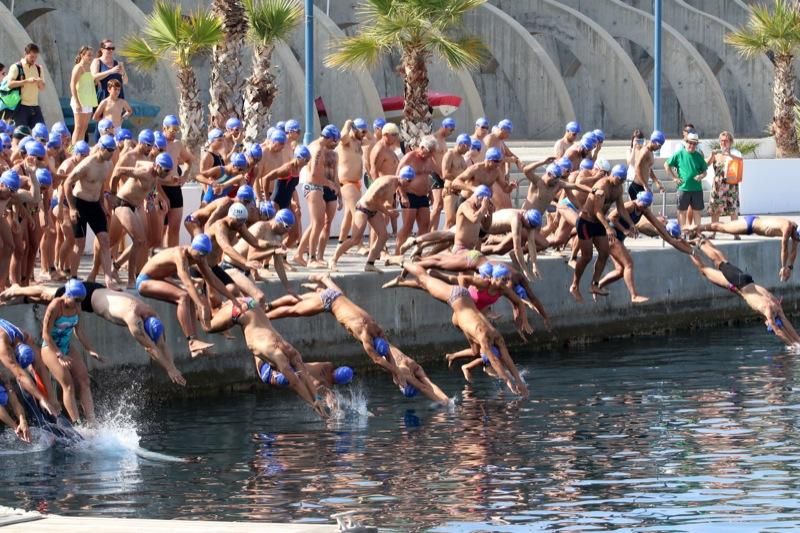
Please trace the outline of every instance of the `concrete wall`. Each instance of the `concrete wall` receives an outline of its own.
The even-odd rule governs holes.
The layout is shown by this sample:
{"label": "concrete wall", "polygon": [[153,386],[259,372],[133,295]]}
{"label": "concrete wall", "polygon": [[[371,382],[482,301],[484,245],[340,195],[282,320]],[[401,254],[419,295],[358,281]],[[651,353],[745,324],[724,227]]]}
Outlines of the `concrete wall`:
{"label": "concrete wall", "polygon": [[[0,2],[0,49],[2,53],[0,60],[9,67],[13,63],[19,61],[26,45],[35,40],[26,31],[5,5]],[[45,119],[48,124],[63,120],[63,117],[53,77],[47,63],[45,54],[41,54],[39,62],[42,68],[42,75],[45,81],[45,90],[39,94],[39,103]]]}
{"label": "concrete wall", "polygon": [[516,138],[556,138],[563,135],[564,124],[576,117],[568,90],[557,68],[541,45],[512,17],[492,5],[486,4],[465,16],[466,31],[482,36],[492,56],[488,62],[473,77],[481,95],[487,115],[496,118],[512,117],[515,127],[512,136]]}
{"label": "concrete wall", "polygon": [[686,2],[694,7],[723,20],[737,27],[745,24],[749,17],[749,7],[741,0],[686,0]]}
{"label": "concrete wall", "polygon": [[[549,345],[570,343],[621,335],[635,335],[678,328],[703,327],[741,318],[757,321],[757,316],[744,306],[739,298],[704,281],[685,256],[670,248],[662,248],[653,239],[649,248],[633,251],[637,285],[651,300],[646,305],[632,306],[621,282],[613,285],[609,296],[595,303],[576,304],[567,293],[572,274],[561,258],[545,257],[539,260],[543,279],[533,287],[551,316],[556,338],[541,332],[541,321],[530,317],[540,334],[528,344],[545,350]],[[445,349],[465,345],[463,335],[450,324],[451,310],[422,292],[409,289],[380,290],[381,286],[391,275],[343,275],[336,279],[350,298],[369,312],[385,329],[389,338],[419,360],[441,365]],[[250,357],[238,331],[232,330],[238,341],[226,341],[219,334],[210,338],[216,345],[216,356],[190,361],[175,318],[175,307],[147,300],[155,306],[165,323],[167,334],[176,353],[177,366],[184,372],[194,393],[252,384],[255,378]],[[102,382],[130,369],[130,373],[171,395],[182,394],[178,387],[168,384],[161,372],[129,337],[127,332],[92,316],[84,316],[86,329],[95,347],[108,361],[104,364],[89,362],[92,373]],[[275,321],[275,327],[309,360],[344,360],[363,368],[371,366],[359,346],[328,314],[311,318]],[[753,240],[740,243],[728,241],[720,245],[731,262],[748,271],[760,283],[782,297],[786,313],[797,312],[800,283],[797,278],[786,284],[778,284],[779,240]],[[2,316],[37,335],[41,325],[36,321],[30,305],[2,308]],[[275,282],[267,285],[268,296],[275,297],[282,292]],[[765,332],[763,344],[778,347],[779,341]],[[506,333],[507,342],[518,343],[516,335]],[[582,287],[588,297],[589,272]],[[496,310],[508,317],[507,307],[498,306]],[[509,324],[506,318],[502,328],[508,332]],[[39,319],[45,309],[39,308]]]}
{"label": "concrete wall", "polygon": [[494,0],[494,4],[523,25],[546,49],[555,63],[559,64],[559,48],[565,48],[568,55],[567,61],[576,65],[560,63],[560,69],[573,99],[576,115],[588,127],[603,129],[607,135],[624,138],[630,135],[632,130],[652,123],[652,102],[647,86],[630,58],[612,36],[596,23],[575,10],[552,0]]}

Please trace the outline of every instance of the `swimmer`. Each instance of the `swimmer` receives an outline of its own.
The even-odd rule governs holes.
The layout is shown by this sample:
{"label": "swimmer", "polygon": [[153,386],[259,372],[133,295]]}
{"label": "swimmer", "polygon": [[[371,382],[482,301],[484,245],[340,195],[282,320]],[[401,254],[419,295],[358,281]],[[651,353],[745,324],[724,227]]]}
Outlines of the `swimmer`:
{"label": "swimmer", "polygon": [[452,187],[460,192],[461,196],[465,199],[469,197],[479,185],[485,185],[495,190],[494,184],[498,184],[499,188],[506,193],[510,193],[516,187],[516,183],[508,183],[503,165],[503,152],[496,148],[491,148],[486,151],[485,160],[470,166],[453,180]]}
{"label": "swimmer", "polygon": [[[317,382],[330,389],[337,385],[346,385],[352,382],[355,375],[354,370],[348,366],[344,366],[335,367],[333,363],[329,362],[306,362],[305,367]],[[288,379],[281,373],[272,368],[268,363],[262,363],[258,371],[263,383],[282,388],[288,387],[289,383]]]}
{"label": "swimmer", "polygon": [[[471,146],[471,140],[468,134],[460,134],[457,138],[455,146],[446,151],[442,158],[442,171],[443,185],[441,194],[442,198],[443,209],[445,214],[445,229],[449,229],[456,224],[456,214],[459,202],[459,197],[456,191],[452,187],[452,181],[468,167],[465,157]],[[434,231],[438,230],[438,214],[435,223],[431,225]]]}
{"label": "swimmer", "polygon": [[416,172],[408,187],[398,190],[403,217],[403,224],[397,235],[396,254],[399,254],[400,247],[411,234],[416,223],[418,235],[425,235],[430,229],[430,207],[431,187],[430,174],[442,172],[436,165],[435,152],[437,148],[437,139],[432,136],[426,136],[420,142],[418,147],[408,152],[400,161],[399,165],[402,170],[408,166]]}
{"label": "swimmer", "polygon": [[[456,122],[454,118],[449,117],[442,120],[441,126],[433,135],[436,141],[436,147],[433,153],[433,162],[436,170],[430,174],[432,203],[430,213],[430,223],[429,228],[435,230],[439,228],[440,218],[443,208],[443,191],[445,184],[443,165],[444,155],[448,151],[447,140],[453,133],[456,127]],[[457,146],[465,146],[464,153],[469,149],[469,136],[463,133],[457,140]],[[461,153],[456,159],[464,161]]]}
{"label": "swimmer", "polygon": [[367,122],[360,117],[353,120],[346,120],[341,133],[342,137],[340,143],[335,149],[338,156],[337,171],[344,207],[343,217],[340,228],[339,243],[347,239],[350,232],[355,211],[355,206],[361,195],[361,185],[363,174],[363,160],[362,143],[369,130]]}
{"label": "swimmer", "polygon": [[31,442],[29,427],[24,409],[12,386],[10,380],[0,372],[0,422],[4,424],[10,428],[22,442],[29,443]]}
{"label": "swimmer", "polygon": [[581,125],[576,121],[571,121],[565,126],[565,135],[556,142],[553,148],[554,152],[554,158],[557,159],[563,157],[565,153],[576,141],[581,131]]}
{"label": "swimmer", "polygon": [[[32,346],[34,342],[31,336],[7,320],[0,318],[0,366],[10,373],[24,391],[36,398],[42,408],[53,417],[59,413],[56,403],[51,403],[51,398],[52,391],[47,387],[42,391],[28,372],[21,366],[18,359],[22,355],[27,356],[34,352]],[[34,356],[34,367],[46,386],[50,378],[46,367],[40,359]]]}
{"label": "swimmer", "polygon": [[205,205],[232,192],[236,186],[237,187],[246,183],[246,176],[244,175],[248,166],[247,158],[243,153],[235,152],[231,156],[230,163],[226,165],[215,166],[200,172],[195,178],[197,182],[205,184],[207,188],[201,199],[201,205]]}
{"label": "swimmer", "polygon": [[654,152],[659,151],[666,141],[664,134],[658,130],[654,130],[651,135],[649,142],[644,149],[638,150],[635,157],[635,176],[633,181],[628,188],[628,193],[631,200],[636,200],[638,193],[650,190],[649,181],[651,181],[655,184],[659,191],[663,193],[665,189],[663,185],[657,177],[653,170],[654,158]]}

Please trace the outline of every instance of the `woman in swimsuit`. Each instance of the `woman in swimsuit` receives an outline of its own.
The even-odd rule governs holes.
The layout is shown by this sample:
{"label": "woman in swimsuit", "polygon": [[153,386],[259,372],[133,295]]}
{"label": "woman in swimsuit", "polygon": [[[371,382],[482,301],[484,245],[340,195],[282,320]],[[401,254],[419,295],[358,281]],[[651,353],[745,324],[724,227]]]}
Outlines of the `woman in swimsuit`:
{"label": "woman in swimsuit", "polygon": [[[18,356],[29,348],[32,341],[29,335],[7,320],[0,318],[0,365],[10,372],[24,390],[38,400],[43,409],[53,416],[58,415],[58,409],[49,401],[49,390],[45,388],[40,389],[30,374],[18,363]],[[46,370],[40,367],[40,361],[35,358],[33,366],[42,370],[37,373],[45,383],[50,380]]]}
{"label": "woman in swimsuit", "polygon": [[91,393],[88,372],[84,361],[71,341],[74,332],[87,352],[98,361],[102,360],[100,356],[90,345],[80,323],[81,304],[86,295],[86,290],[81,280],[71,279],[65,284],[65,295],[53,299],[46,309],[43,325],[42,357],[49,370],[62,387],[62,399],[70,419],[74,424],[80,420],[80,414],[76,399],[76,391],[87,422],[91,423],[95,421],[94,403]]}

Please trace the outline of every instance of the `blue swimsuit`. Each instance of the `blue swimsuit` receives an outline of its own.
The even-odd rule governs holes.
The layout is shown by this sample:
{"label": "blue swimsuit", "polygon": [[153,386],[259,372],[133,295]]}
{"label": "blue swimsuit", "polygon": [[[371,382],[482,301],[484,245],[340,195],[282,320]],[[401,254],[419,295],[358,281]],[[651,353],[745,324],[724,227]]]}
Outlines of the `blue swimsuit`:
{"label": "blue swimsuit", "polygon": [[[56,319],[53,327],[50,332],[60,352],[65,356],[69,356],[70,345],[73,332],[79,321],[79,314],[68,316],[61,316]],[[46,347],[47,343],[43,341],[42,346]]]}

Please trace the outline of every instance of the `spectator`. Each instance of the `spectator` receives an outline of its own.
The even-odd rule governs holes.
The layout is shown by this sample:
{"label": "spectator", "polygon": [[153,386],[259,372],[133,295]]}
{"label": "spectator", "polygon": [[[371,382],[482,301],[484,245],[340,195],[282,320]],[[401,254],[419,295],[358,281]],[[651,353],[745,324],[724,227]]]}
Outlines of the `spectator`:
{"label": "spectator", "polygon": [[[124,120],[133,114],[133,110],[130,106],[121,96],[122,87],[118,80],[110,80],[107,85],[109,93],[109,96],[101,101],[96,110],[93,118],[97,121],[104,119],[111,120],[115,129],[121,128]],[[99,135],[104,132],[98,131]]]}
{"label": "spectator", "polygon": [[88,46],[82,46],[79,51],[71,74],[70,89],[71,94],[70,105],[75,119],[75,123],[72,138],[72,145],[84,138],[92,111],[98,104],[93,76],[90,69],[92,60],[93,50]]}
{"label": "spectator", "polygon": [[24,55],[19,62],[11,65],[6,78],[8,89],[19,88],[21,95],[21,100],[14,112],[13,117],[17,126],[24,125],[32,128],[36,123],[44,121],[39,102],[39,92],[46,86],[41,76],[41,66],[36,63],[39,53],[38,45],[30,43],[25,47]]}
{"label": "spectator", "polygon": [[[739,209],[739,191],[738,184],[729,184],[726,178],[726,168],[732,154],[733,137],[729,131],[724,131],[719,135],[720,150],[713,150],[707,161],[708,166],[713,166],[714,172],[713,185],[708,210],[712,222],[719,222],[720,216],[730,216],[731,221],[737,220]],[[738,235],[734,238],[739,239]]]}
{"label": "spectator", "polygon": [[[678,183],[678,210],[679,224],[684,228],[690,221],[693,226],[699,226],[704,205],[702,184],[702,180],[708,167],[707,163],[697,149],[699,138],[695,132],[686,134],[685,149],[677,151],[664,165],[668,175]],[[674,169],[678,171],[676,176]],[[687,212],[691,207],[691,212]]]}
{"label": "spectator", "polygon": [[112,40],[106,39],[101,41],[97,56],[91,64],[91,71],[97,84],[98,82],[97,97],[99,102],[109,97],[108,82],[113,79],[117,80],[120,84],[120,91],[119,98],[125,99],[124,87],[128,82],[128,77],[123,64],[113,58],[113,54],[115,47]]}

